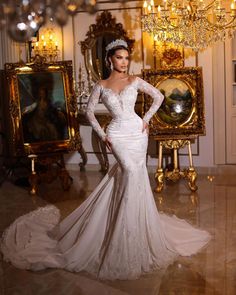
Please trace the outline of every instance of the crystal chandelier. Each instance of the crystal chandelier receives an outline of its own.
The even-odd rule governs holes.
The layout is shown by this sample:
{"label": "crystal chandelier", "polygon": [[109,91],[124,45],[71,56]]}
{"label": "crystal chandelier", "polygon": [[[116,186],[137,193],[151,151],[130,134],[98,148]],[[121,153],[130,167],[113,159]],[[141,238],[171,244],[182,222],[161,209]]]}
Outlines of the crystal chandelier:
{"label": "crystal chandelier", "polygon": [[50,62],[57,61],[59,55],[58,42],[54,31],[53,28],[45,28],[41,33],[41,34],[40,38],[36,41],[32,41],[32,57],[34,57],[37,55],[39,55],[45,58],[45,60]]}
{"label": "crystal chandelier", "polygon": [[42,25],[48,20],[55,20],[58,24],[62,26],[66,24],[68,20],[70,15],[73,15],[80,9],[91,13],[96,11],[96,0],[2,0],[0,3],[0,29],[6,27],[8,32],[10,36],[14,41],[21,42],[25,42],[30,40],[35,34]]}
{"label": "crystal chandelier", "polygon": [[153,35],[155,39],[161,42],[169,42],[187,48],[191,48],[195,51],[206,48],[213,43],[220,40],[224,41],[226,37],[233,37],[233,34],[236,27],[236,0],[232,0],[228,12],[223,5],[223,1],[217,0],[213,1],[195,0],[183,1],[185,0],[163,0],[160,5],[157,6],[153,0],[149,1],[144,1],[143,8],[143,13],[141,18],[143,31]]}

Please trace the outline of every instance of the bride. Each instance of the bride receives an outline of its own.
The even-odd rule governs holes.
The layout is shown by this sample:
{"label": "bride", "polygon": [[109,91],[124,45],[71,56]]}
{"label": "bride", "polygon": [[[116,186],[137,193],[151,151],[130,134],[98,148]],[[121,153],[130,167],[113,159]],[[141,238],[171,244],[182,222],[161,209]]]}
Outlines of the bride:
{"label": "bride", "polygon": [[[93,128],[113,153],[117,161],[89,197],[75,210],[61,222],[58,209],[51,204],[20,217],[6,229],[2,237],[1,250],[5,260],[10,262],[18,268],[36,270],[48,268],[63,268],[70,271],[77,272],[84,271],[102,279],[135,279],[142,275],[168,266],[178,255],[189,256],[200,250],[209,241],[210,236],[207,232],[193,227],[184,220],[158,213],[150,185],[146,165],[146,155],[148,139],[148,122],[158,109],[163,101],[163,96],[157,89],[140,78],[128,75],[127,71],[129,63],[129,50],[126,42],[118,39],[110,43],[106,49],[107,53],[106,60],[111,69],[111,73],[108,79],[99,81],[95,86],[89,100],[87,110],[87,116]],[[94,116],[95,105],[100,97],[113,118],[105,133]],[[153,97],[153,104],[142,119],[135,113],[134,108],[138,91],[144,92]]]}

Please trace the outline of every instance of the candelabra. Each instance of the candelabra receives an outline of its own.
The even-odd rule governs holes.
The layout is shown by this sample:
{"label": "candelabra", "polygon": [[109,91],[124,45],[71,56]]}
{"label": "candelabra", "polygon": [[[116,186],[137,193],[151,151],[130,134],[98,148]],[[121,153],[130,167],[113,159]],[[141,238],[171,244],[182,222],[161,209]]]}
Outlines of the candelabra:
{"label": "candelabra", "polygon": [[163,0],[161,5],[156,6],[155,1],[151,0],[149,1],[144,1],[143,8],[143,13],[141,18],[143,27],[143,31],[147,32],[153,35],[157,41],[174,43],[176,45],[191,48],[196,51],[207,47],[218,40],[225,40],[226,36],[232,37],[236,27],[236,0],[232,0],[230,8],[227,12],[226,8],[223,5],[223,1],[217,0],[211,1],[207,5],[204,0]]}
{"label": "candelabra", "polygon": [[86,74],[85,68],[80,65],[79,67],[78,80],[77,82],[74,78],[74,87],[76,98],[77,96],[78,107],[80,111],[85,111],[88,101],[90,94],[94,85],[94,83],[91,78],[91,74],[89,70]]}

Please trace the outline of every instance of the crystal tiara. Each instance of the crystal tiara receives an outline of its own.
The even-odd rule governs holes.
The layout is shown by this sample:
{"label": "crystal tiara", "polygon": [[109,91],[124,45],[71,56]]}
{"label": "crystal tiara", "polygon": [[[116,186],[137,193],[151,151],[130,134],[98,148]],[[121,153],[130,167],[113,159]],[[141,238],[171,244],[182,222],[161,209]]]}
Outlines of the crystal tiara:
{"label": "crystal tiara", "polygon": [[110,43],[106,46],[106,50],[107,52],[112,49],[119,46],[124,46],[122,47],[128,48],[128,46],[127,42],[121,39],[116,39],[118,40],[115,40]]}

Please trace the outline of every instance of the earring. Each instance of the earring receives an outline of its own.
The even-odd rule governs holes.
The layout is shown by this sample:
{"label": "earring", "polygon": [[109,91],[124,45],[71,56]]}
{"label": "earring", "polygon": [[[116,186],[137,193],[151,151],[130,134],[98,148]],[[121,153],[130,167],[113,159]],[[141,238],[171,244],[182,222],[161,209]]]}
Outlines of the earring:
{"label": "earring", "polygon": [[112,63],[111,62],[110,67],[110,68],[112,72],[114,68]]}

